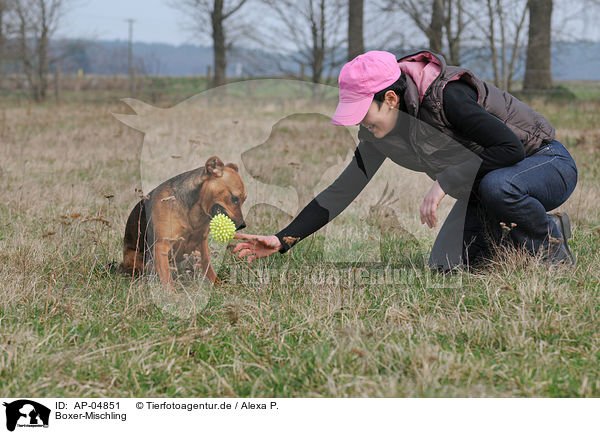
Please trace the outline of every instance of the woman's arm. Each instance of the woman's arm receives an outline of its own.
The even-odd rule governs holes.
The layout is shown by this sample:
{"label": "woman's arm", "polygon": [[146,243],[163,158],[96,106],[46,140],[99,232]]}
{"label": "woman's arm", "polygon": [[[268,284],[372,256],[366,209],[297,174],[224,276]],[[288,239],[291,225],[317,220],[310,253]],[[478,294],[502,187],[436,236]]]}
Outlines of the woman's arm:
{"label": "woman's arm", "polygon": [[465,82],[454,81],[447,84],[444,90],[444,114],[454,129],[462,136],[475,142],[484,148],[483,152],[476,158],[468,158],[462,165],[450,167],[446,170],[436,174],[436,181],[424,199],[420,208],[421,222],[433,228],[437,223],[437,206],[444,196],[446,190],[454,194],[468,194],[468,191],[457,190],[457,186],[475,183],[491,170],[512,165],[522,160],[525,156],[524,146],[515,134],[500,120],[485,110],[482,106],[477,103],[477,92]]}
{"label": "woman's arm", "polygon": [[336,180],[309,203],[290,224],[276,234],[282,245],[280,252],[284,253],[299,241],[320,229],[342,212],[358,195],[370,181],[384,161],[386,157],[369,142],[361,141],[356,149],[352,160]]}
{"label": "woman's arm", "polygon": [[524,146],[512,130],[496,117],[486,111],[482,106],[477,103],[477,93],[472,87],[462,81],[454,81],[447,84],[444,90],[444,112],[448,120],[459,134],[485,148],[479,156],[482,160],[477,177],[480,177],[491,170],[512,165],[522,160],[525,156]]}
{"label": "woman's arm", "polygon": [[290,224],[275,235],[269,236],[253,235],[238,233],[235,238],[245,240],[234,247],[233,252],[239,252],[237,257],[241,258],[248,255],[247,261],[250,262],[257,258],[268,256],[276,252],[285,253],[298,242],[321,228],[338,215],[353,201],[369,182],[382,164],[386,157],[368,142],[361,141],[356,149],[352,160],[339,177],[308,204]]}

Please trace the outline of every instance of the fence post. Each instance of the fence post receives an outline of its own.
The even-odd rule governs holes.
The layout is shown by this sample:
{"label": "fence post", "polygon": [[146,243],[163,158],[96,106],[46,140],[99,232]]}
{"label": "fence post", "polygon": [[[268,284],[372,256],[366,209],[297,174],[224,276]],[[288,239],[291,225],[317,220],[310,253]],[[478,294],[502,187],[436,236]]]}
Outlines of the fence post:
{"label": "fence post", "polygon": [[212,87],[211,82],[212,70],[212,66],[210,65],[207,66],[206,81],[206,88],[207,90],[211,88]]}
{"label": "fence post", "polygon": [[211,96],[212,92],[210,90],[212,86],[211,85],[211,81],[212,69],[211,65],[207,65],[206,80],[207,102],[210,106]]}
{"label": "fence post", "polygon": [[54,90],[56,103],[60,103],[60,73],[61,75],[60,66],[56,65],[54,73]]}
{"label": "fence post", "polygon": [[83,69],[79,68],[81,69],[78,69],[78,78],[76,86],[76,90],[78,93],[81,89],[81,88],[83,77]]}
{"label": "fence post", "polygon": [[301,79],[300,87],[301,97],[304,97],[305,77],[305,64],[303,63],[301,63],[300,74],[300,81]]}

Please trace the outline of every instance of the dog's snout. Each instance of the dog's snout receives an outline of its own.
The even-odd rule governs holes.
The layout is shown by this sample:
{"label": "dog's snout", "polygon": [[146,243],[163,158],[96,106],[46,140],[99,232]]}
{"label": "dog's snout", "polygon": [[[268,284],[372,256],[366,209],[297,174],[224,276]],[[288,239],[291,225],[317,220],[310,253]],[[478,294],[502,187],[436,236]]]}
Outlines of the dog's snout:
{"label": "dog's snout", "polygon": [[240,230],[246,228],[246,224],[244,220],[242,220],[242,221],[238,226],[236,229],[236,230]]}

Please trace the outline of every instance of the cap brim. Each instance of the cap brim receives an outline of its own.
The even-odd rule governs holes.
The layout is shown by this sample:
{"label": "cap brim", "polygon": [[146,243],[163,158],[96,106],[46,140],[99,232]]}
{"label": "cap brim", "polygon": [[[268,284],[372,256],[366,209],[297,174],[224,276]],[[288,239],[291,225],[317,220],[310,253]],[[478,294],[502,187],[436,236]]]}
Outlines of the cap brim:
{"label": "cap brim", "polygon": [[355,125],[361,122],[366,115],[373,99],[372,95],[353,101],[340,101],[332,118],[331,124],[348,126],[351,125]]}

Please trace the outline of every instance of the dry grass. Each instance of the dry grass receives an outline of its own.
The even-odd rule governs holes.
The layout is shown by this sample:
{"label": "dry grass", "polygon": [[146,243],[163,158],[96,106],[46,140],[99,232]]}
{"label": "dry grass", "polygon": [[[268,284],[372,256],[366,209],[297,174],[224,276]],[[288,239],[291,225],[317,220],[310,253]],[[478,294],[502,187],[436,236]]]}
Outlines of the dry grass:
{"label": "dry grass", "polygon": [[[370,204],[378,199],[388,181],[402,178],[395,208],[404,226],[421,241],[421,254],[426,254],[436,235],[418,223],[418,205],[430,182],[387,162],[356,202],[323,231],[284,255],[276,255],[248,266],[225,253],[219,273],[230,280],[218,288],[198,290],[193,278],[181,278],[183,291],[171,300],[164,297],[152,276],[134,280],[111,272],[106,265],[120,259],[121,239],[127,214],[137,199],[136,189],[154,181],[140,172],[142,134],[120,124],[109,113],[126,111],[125,106],[67,105],[2,108],[0,127],[0,281],[0,395],[33,396],[600,396],[599,353],[600,209],[600,143],[596,125],[571,123],[570,107],[538,106],[550,113],[580,167],[580,184],[565,207],[575,223],[572,247],[579,260],[575,269],[551,268],[515,252],[503,252],[492,266],[475,274],[457,274],[444,279],[429,274],[417,263],[386,283],[380,270],[360,270],[353,280],[318,254],[318,246],[337,244],[323,253],[344,260],[378,260],[377,230],[363,223]],[[268,136],[263,130],[273,118],[268,109],[257,126],[240,110],[235,117],[246,133],[224,134],[220,120],[231,123],[231,118],[217,112],[203,113],[203,134],[212,135],[223,153],[235,154],[234,143],[261,144]],[[267,233],[284,225],[297,210],[298,200],[287,202],[287,214],[269,206],[256,206],[246,214],[250,232]],[[169,141],[198,117],[192,116],[175,129],[149,137],[159,144],[166,140],[165,155],[187,152],[190,137]],[[346,162],[339,159],[314,188],[316,192],[334,178]],[[167,172],[198,162],[174,159]],[[453,201],[445,199],[442,214],[447,213]],[[279,192],[284,197],[291,189],[282,186]],[[589,105],[597,119],[598,106]],[[265,191],[255,184],[255,195]]]}

